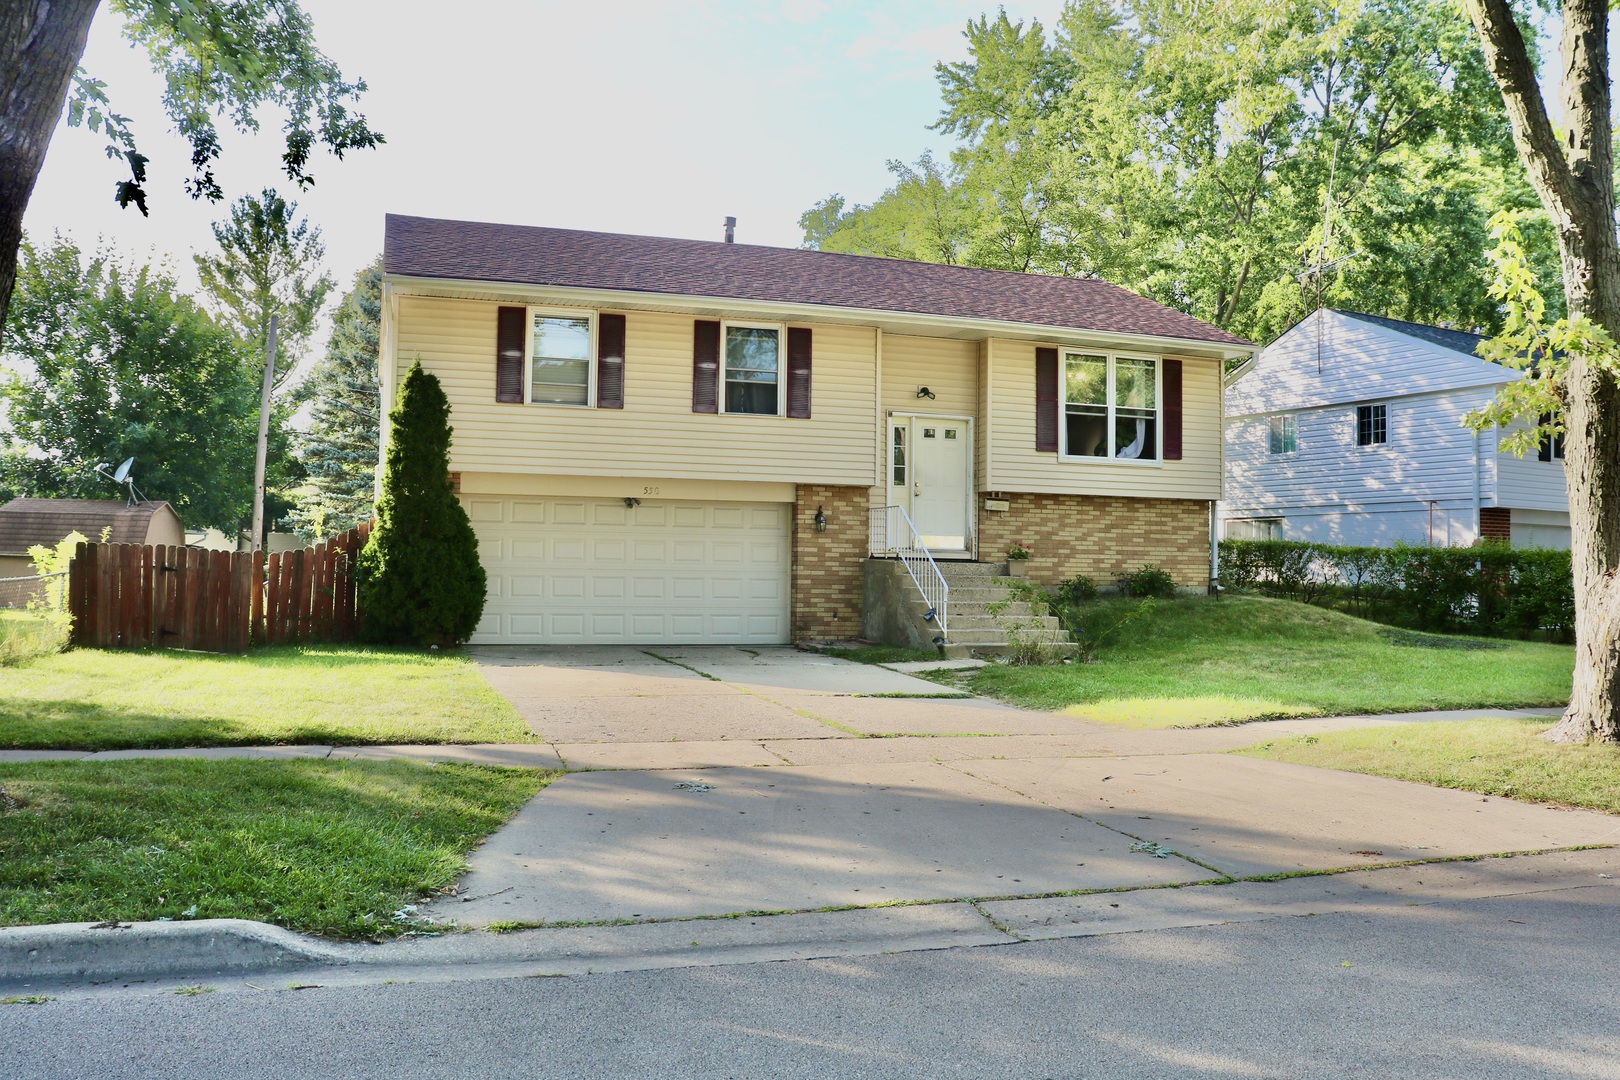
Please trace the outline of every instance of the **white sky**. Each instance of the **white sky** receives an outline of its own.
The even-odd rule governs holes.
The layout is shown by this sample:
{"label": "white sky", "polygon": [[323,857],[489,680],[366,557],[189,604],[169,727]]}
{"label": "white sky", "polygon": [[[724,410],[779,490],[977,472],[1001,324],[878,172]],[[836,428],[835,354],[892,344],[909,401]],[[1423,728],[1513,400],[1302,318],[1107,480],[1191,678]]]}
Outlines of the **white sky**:
{"label": "white sky", "polygon": [[[279,121],[267,113],[262,137],[226,136],[217,175],[228,199],[274,185],[324,232],[330,270],[345,290],[355,271],[381,250],[384,212],[719,240],[725,215],[739,217],[738,241],[786,246],[799,244],[798,215],[833,191],[866,203],[888,186],[885,160],[947,150],[948,140],[927,129],[940,108],[932,65],[965,56],[962,27],[990,7],[989,0],[777,0],[773,2],[595,3],[506,0],[303,0],[323,51],[348,75],[369,82],[361,108],[388,142],[378,150],[313,161],[314,187],[294,195],[279,167]],[[161,84],[119,34],[118,18],[102,5],[83,64],[106,84],[116,110],[129,117],[149,164],[150,219],[112,202],[120,165],[103,157],[100,137],[59,125],[25,219],[26,230],[38,241],[59,230],[90,247],[101,237],[122,251],[165,258],[187,288],[195,285],[190,253],[213,245],[208,224],[224,215],[224,204],[193,203],[181,188],[190,154],[159,109]],[[1008,12],[1051,26],[1062,0],[1013,0]]]}

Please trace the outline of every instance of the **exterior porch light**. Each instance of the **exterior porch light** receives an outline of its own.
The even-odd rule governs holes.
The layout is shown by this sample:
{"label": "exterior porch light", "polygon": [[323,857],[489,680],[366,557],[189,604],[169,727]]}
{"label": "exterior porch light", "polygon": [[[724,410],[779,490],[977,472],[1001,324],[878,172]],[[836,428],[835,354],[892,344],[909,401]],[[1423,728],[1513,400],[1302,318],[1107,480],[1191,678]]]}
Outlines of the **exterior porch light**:
{"label": "exterior porch light", "polygon": [[916,396],[919,399],[926,398],[933,401],[937,395],[926,386],[920,386],[917,391]]}
{"label": "exterior porch light", "polygon": [[827,519],[822,506],[818,506],[814,519],[814,525],[817,532],[824,532],[827,527]]}

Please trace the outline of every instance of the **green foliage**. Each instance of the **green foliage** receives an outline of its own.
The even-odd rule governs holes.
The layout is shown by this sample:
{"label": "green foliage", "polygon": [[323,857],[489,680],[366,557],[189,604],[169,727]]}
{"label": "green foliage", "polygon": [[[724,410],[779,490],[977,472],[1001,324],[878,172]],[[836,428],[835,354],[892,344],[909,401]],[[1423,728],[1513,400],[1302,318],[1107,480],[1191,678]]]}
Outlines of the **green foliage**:
{"label": "green foliage", "polygon": [[1062,604],[1071,605],[1096,599],[1099,592],[1094,581],[1086,575],[1076,575],[1059,583],[1057,587],[1057,597]]}
{"label": "green foliage", "polygon": [[1566,640],[1573,629],[1574,602],[1570,552],[1545,549],[1514,549],[1502,542],[1486,542],[1468,548],[1433,548],[1403,545],[1386,548],[1348,547],[1304,542],[1227,540],[1221,543],[1222,582],[1230,588],[1342,608],[1368,619],[1421,629],[1526,638],[1542,634],[1553,640]]}
{"label": "green foliage", "polygon": [[[281,164],[288,178],[302,189],[313,182],[309,157],[319,143],[339,159],[349,150],[374,147],[384,141],[351,106],[367,88],[364,80],[348,81],[335,64],[316,48],[313,24],[296,0],[222,0],[205,4],[189,0],[111,0],[111,9],[122,18],[125,39],[145,50],[154,70],[165,80],[164,110],[191,147],[193,174],[184,184],[192,198],[223,199],[213,168],[221,152],[216,118],[227,117],[239,132],[257,133],[268,106],[281,110],[285,138]],[[73,80],[67,104],[67,122],[105,135],[107,157],[127,164],[131,179],[119,182],[115,196],[122,207],[133,203],[146,215],[146,157],[139,152],[127,119],[114,112],[103,83],[78,70]]]}
{"label": "green foliage", "polygon": [[[7,324],[5,360],[11,371],[0,391],[8,410],[9,430],[0,434],[0,489],[41,497],[107,498],[115,493],[93,471],[95,464],[136,456],[140,488],[150,498],[170,501],[188,527],[215,526],[231,534],[248,511],[252,492],[258,385],[240,340],[177,290],[173,278],[161,269],[134,265],[104,251],[88,258],[72,242],[59,238],[42,250],[25,244]],[[283,457],[286,441],[277,424],[271,452]]]}
{"label": "green foliage", "polygon": [[1147,564],[1135,571],[1123,575],[1118,582],[1121,594],[1127,596],[1154,598],[1167,598],[1175,596],[1176,586],[1173,576],[1157,564]]}
{"label": "green foliage", "polygon": [[869,206],[832,196],[804,214],[805,245],[824,249],[1064,275],[1101,277],[1262,341],[1292,324],[1316,303],[1317,280],[1299,278],[1306,265],[1354,255],[1321,280],[1322,302],[1427,322],[1494,327],[1497,309],[1480,288],[1489,239],[1482,224],[1494,209],[1512,209],[1538,222],[1533,263],[1546,282],[1557,280],[1556,248],[1512,148],[1502,108],[1469,27],[1446,0],[1379,0],[1350,7],[1248,0],[1193,7],[1168,0],[1070,0],[1053,28],[984,16],[967,25],[968,59],[936,66],[943,108],[935,128],[960,140],[947,166],[925,157],[912,167],[890,162],[896,184]]}
{"label": "green foliage", "polygon": [[382,271],[380,258],[358,273],[353,286],[334,314],[332,332],[324,357],[295,391],[295,400],[310,403],[309,429],[299,438],[297,453],[308,475],[289,518],[300,535],[313,539],[339,533],[371,518],[378,455],[379,397],[378,374]]}
{"label": "green foliage", "polygon": [[1620,349],[1608,332],[1583,314],[1553,318],[1538,283],[1538,273],[1526,251],[1523,232],[1512,214],[1499,212],[1491,218],[1491,235],[1497,245],[1489,254],[1495,272],[1490,287],[1490,297],[1500,302],[1505,314],[1498,336],[1481,344],[1479,354],[1506,367],[1531,373],[1504,386],[1491,404],[1466,416],[1465,423],[1476,431],[1500,426],[1509,429],[1501,445],[1521,457],[1564,432],[1564,379],[1570,356],[1580,356],[1610,373],[1620,374]]}
{"label": "green foliage", "polygon": [[[1064,638],[1061,632],[1045,624],[1044,619],[1052,613],[1051,601],[1039,587],[1020,579],[1011,579],[1006,582],[1008,593],[1006,598],[987,604],[987,611],[1006,635],[1007,643],[1001,662],[1014,665],[1038,665],[1055,663],[1063,657],[1059,647]],[[1009,613],[1008,609],[1015,603],[1028,605],[1028,617]]]}
{"label": "green foliage", "polygon": [[222,316],[263,357],[271,316],[278,317],[275,387],[280,388],[304,354],[317,317],[335,282],[320,268],[325,252],[320,230],[303,218],[294,223],[298,207],[267,187],[260,196],[244,196],[231,205],[228,218],[211,226],[219,252],[193,254],[200,281]]}
{"label": "green foliage", "polygon": [[363,639],[374,642],[422,646],[459,644],[471,636],[481,616],[486,596],[486,575],[478,559],[477,541],[466,513],[451,490],[449,476],[450,406],[438,379],[414,363],[401,385],[398,404],[390,414],[390,437],[383,468],[382,491],[376,507],[378,521],[358,559],[356,571]]}

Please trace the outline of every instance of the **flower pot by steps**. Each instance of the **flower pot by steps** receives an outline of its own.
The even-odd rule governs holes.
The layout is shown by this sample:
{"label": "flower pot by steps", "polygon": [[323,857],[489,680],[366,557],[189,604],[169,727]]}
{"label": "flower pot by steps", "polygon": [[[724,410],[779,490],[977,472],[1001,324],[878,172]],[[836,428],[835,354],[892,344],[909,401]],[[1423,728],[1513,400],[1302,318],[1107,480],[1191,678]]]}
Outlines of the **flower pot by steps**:
{"label": "flower pot by steps", "polygon": [[1008,576],[1027,580],[1029,577],[1029,560],[1008,560],[1007,567]]}

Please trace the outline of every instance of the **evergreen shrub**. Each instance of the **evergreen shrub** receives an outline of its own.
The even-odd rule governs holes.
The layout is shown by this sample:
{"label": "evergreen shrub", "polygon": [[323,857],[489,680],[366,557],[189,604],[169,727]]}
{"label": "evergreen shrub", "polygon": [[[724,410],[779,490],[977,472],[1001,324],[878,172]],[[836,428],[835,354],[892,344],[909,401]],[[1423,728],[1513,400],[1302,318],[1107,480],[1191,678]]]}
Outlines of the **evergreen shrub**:
{"label": "evergreen shrub", "polygon": [[476,538],[466,513],[451,489],[448,452],[451,440],[448,401],[437,378],[423,371],[419,362],[413,364],[401,386],[397,405],[390,415],[390,434],[376,521],[367,544],[358,557],[356,572],[362,639],[372,643],[420,646],[457,644],[469,638],[479,622],[486,598],[486,575],[478,557]]}

